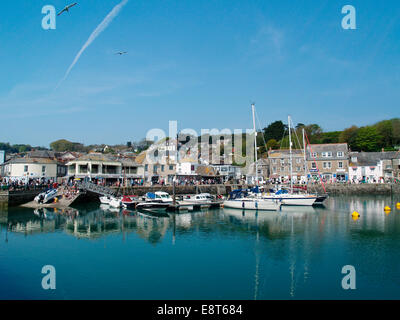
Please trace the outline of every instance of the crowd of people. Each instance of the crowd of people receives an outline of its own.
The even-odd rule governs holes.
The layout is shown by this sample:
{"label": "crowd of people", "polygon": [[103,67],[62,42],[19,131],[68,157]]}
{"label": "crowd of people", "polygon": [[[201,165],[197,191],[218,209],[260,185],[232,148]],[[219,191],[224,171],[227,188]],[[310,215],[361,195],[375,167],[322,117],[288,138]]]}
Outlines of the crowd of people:
{"label": "crowd of people", "polygon": [[51,179],[39,179],[39,178],[27,180],[23,179],[0,178],[0,189],[3,190],[15,191],[16,190],[28,190],[52,188],[55,182]]}

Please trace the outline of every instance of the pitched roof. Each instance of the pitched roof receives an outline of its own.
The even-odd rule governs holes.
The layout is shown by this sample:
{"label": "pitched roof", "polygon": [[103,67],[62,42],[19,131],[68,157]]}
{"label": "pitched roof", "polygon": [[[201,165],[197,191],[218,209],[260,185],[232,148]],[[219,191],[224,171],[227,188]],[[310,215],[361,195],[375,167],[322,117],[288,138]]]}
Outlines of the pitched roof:
{"label": "pitched roof", "polygon": [[[349,154],[350,158],[350,166],[376,166],[380,160],[390,160],[395,159],[396,155],[396,152],[352,152]],[[356,156],[357,160],[356,162],[352,162],[352,158],[354,158]]]}
{"label": "pitched roof", "polygon": [[53,159],[43,158],[38,158],[26,157],[24,158],[14,158],[8,161],[7,164],[34,164],[32,163],[41,164],[55,164],[59,163],[57,161]]}

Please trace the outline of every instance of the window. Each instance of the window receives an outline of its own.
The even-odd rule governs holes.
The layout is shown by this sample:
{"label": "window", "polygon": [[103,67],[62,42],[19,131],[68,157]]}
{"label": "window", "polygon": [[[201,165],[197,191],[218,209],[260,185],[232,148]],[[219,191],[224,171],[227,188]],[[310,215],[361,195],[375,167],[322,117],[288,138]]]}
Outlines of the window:
{"label": "window", "polygon": [[312,158],[317,158],[317,152],[316,154],[315,152],[311,154]]}
{"label": "window", "polygon": [[173,168],[173,165],[170,165],[169,167],[169,171],[170,169],[172,172]]}
{"label": "window", "polygon": [[343,157],[344,155],[344,153],[340,151],[338,152],[337,153],[337,157]]}
{"label": "window", "polygon": [[158,168],[157,164],[156,166],[155,164],[153,167],[153,172],[156,173]]}
{"label": "window", "polygon": [[301,167],[299,166],[297,166],[296,169],[296,171],[301,171]]}
{"label": "window", "polygon": [[277,168],[275,167],[273,167],[272,170],[273,173],[276,173],[277,172]]}
{"label": "window", "polygon": [[284,159],[281,159],[281,164],[284,164]]}
{"label": "window", "polygon": [[163,165],[161,165],[161,171],[164,172],[165,168],[165,166]]}
{"label": "window", "polygon": [[145,166],[145,170],[147,173],[148,169],[148,164],[146,164]]}
{"label": "window", "polygon": [[299,163],[297,164],[301,163],[301,158],[297,158],[296,161],[296,163]]}
{"label": "window", "polygon": [[343,168],[343,162],[339,161],[341,162],[338,162],[338,168]]}
{"label": "window", "polygon": [[28,172],[28,165],[25,165],[24,168],[24,172]]}
{"label": "window", "polygon": [[321,156],[322,154],[322,157],[328,158],[326,157],[332,157],[332,152],[322,152]]}
{"label": "window", "polygon": [[313,162],[311,166],[312,169],[316,169],[317,168],[316,163]]}
{"label": "window", "polygon": [[324,162],[323,164],[323,168],[326,169],[330,169],[331,167],[331,162]]}
{"label": "window", "polygon": [[357,162],[357,157],[353,156],[352,158],[351,156],[351,162],[355,162],[353,163]]}
{"label": "window", "polygon": [[276,164],[276,159],[272,159],[272,163],[275,164]]}
{"label": "window", "polygon": [[280,171],[283,172],[284,171],[284,167],[281,167]]}
{"label": "window", "polygon": [[46,171],[46,166],[42,166],[42,173],[45,173]]}

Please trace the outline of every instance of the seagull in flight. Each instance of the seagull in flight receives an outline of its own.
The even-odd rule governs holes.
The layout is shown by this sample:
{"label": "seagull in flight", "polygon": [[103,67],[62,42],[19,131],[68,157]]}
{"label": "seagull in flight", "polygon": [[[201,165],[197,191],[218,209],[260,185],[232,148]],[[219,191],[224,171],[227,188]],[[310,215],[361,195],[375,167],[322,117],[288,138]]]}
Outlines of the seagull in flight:
{"label": "seagull in flight", "polygon": [[58,13],[58,16],[62,14],[64,12],[69,12],[69,9],[73,7],[79,3],[74,3],[72,4],[71,4],[65,7],[62,11]]}
{"label": "seagull in flight", "polygon": [[117,56],[117,54],[120,55],[127,54],[127,52],[123,51],[125,52],[119,52],[115,53]]}

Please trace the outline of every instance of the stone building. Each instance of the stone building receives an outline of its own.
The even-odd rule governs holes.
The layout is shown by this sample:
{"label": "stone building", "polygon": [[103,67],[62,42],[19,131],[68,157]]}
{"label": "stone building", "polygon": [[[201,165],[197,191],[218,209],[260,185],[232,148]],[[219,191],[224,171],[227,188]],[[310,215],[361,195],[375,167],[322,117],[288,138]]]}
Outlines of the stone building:
{"label": "stone building", "polygon": [[[268,150],[269,172],[269,179],[275,181],[282,181],[290,179],[291,174],[290,167],[290,153],[289,149],[283,149],[279,150]],[[305,170],[304,151],[300,149],[292,149],[292,168],[293,182],[299,182],[305,180],[306,177]]]}
{"label": "stone building", "polygon": [[343,182],[348,181],[349,177],[348,171],[349,165],[349,152],[347,143],[334,143],[332,144],[314,144],[308,145],[306,151],[308,170],[308,178],[317,179],[321,175],[324,180],[328,182]]}

